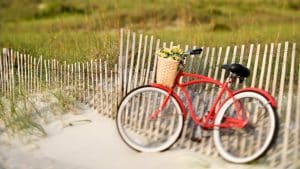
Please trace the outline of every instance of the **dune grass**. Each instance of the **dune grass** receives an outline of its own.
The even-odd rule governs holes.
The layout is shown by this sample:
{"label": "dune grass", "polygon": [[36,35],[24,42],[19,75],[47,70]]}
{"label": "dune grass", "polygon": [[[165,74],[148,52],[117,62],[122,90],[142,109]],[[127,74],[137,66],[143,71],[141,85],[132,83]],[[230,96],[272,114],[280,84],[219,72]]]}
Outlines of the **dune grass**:
{"label": "dune grass", "polygon": [[4,135],[11,137],[17,137],[21,139],[25,143],[31,140],[32,136],[43,137],[47,135],[47,134],[43,126],[58,119],[63,123],[62,116],[65,114],[70,112],[74,113],[76,102],[74,98],[59,89],[49,91],[44,89],[39,93],[32,93],[28,92],[21,87],[20,86],[20,90],[17,90],[9,95],[5,97],[0,97],[0,136]]}
{"label": "dune grass", "polygon": [[[75,1],[68,0],[64,1],[37,0],[33,1],[26,0],[22,2],[16,0],[12,0],[7,2],[1,2],[0,17],[0,47],[8,47],[28,53],[34,56],[38,56],[42,55],[47,58],[54,58],[63,61],[65,60],[69,62],[85,61],[91,59],[100,58],[107,60],[111,63],[115,62],[119,46],[119,28],[125,28],[140,33],[152,35],[165,41],[172,41],[183,44],[187,44],[201,46],[222,46],[238,44],[282,42],[286,41],[295,42],[300,42],[300,36],[298,32],[300,25],[300,5],[299,0],[279,1],[248,0],[242,1],[233,0],[211,1],[205,0],[201,1],[195,0],[184,1],[174,0],[165,1],[159,0],[137,0],[133,1],[119,0],[93,0],[85,1],[81,0]],[[25,4],[27,8],[23,8]]]}

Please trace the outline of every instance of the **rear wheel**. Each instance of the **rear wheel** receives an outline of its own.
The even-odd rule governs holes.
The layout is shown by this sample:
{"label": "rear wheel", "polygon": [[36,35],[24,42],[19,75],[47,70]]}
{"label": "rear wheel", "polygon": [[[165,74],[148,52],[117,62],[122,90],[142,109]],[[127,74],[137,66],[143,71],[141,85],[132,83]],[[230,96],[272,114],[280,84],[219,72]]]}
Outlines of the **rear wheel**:
{"label": "rear wheel", "polygon": [[162,151],[167,149],[176,142],[180,135],[183,127],[183,118],[180,107],[177,101],[171,96],[165,107],[159,114],[156,118],[150,120],[150,116],[161,106],[163,100],[167,97],[168,93],[161,89],[149,86],[145,86],[134,90],[127,95],[123,100],[120,105],[118,109],[116,120],[118,130],[120,135],[124,142],[132,148],[138,151],[147,152],[155,152]]}
{"label": "rear wheel", "polygon": [[246,163],[254,160],[258,158],[264,154],[269,148],[271,144],[275,138],[277,131],[278,122],[278,118],[276,113],[271,106],[266,98],[258,93],[254,92],[243,92],[235,95],[234,99],[230,99],[226,101],[219,111],[215,121],[215,125],[219,125],[224,122],[226,118],[237,118],[237,109],[242,109],[242,117],[249,120],[249,121],[244,128],[233,127],[227,128],[215,127],[214,134],[214,139],[215,145],[220,155],[226,160],[236,163]]}

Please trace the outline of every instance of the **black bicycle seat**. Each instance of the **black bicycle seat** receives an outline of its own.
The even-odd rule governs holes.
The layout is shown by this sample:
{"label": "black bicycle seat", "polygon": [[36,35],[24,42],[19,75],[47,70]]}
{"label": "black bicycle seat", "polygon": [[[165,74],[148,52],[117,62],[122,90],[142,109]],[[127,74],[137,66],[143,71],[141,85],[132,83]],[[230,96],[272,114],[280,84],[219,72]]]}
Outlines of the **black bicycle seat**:
{"label": "black bicycle seat", "polygon": [[233,73],[234,73],[238,76],[244,78],[248,77],[250,74],[250,70],[244,66],[240,64],[234,63],[232,64],[226,64],[222,65],[222,68]]}

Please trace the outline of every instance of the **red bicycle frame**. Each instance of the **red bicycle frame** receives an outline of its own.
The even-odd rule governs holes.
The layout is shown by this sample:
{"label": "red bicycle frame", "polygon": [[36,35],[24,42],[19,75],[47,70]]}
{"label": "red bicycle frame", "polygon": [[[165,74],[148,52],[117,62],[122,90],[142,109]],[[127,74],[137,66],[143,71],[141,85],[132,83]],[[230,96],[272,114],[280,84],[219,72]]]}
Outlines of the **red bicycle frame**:
{"label": "red bicycle frame", "polygon": [[[231,80],[227,80],[223,83],[208,77],[202,75],[196,74],[187,73],[180,70],[176,77],[175,82],[172,88],[166,87],[160,84],[151,84],[152,87],[161,88],[159,89],[165,90],[168,94],[161,104],[160,108],[153,113],[150,118],[153,119],[158,116],[161,111],[166,106],[170,96],[173,96],[179,104],[181,108],[184,118],[187,113],[183,102],[174,90],[177,86],[183,94],[187,102],[191,117],[195,124],[200,125],[204,128],[212,128],[215,126],[214,122],[216,115],[217,110],[217,105],[220,104],[219,108],[221,108],[224,103],[228,100],[232,98],[235,110],[237,113],[237,118],[227,117],[226,116],[222,123],[218,127],[226,128],[231,127],[242,128],[247,124],[248,120],[242,117],[242,110],[238,107],[244,107],[240,106],[239,102],[235,100],[233,96],[238,93],[245,91],[254,91],[259,93],[266,97],[274,108],[277,107],[275,100],[268,93],[256,88],[247,88],[233,92],[233,91],[228,88],[230,81]],[[197,117],[193,107],[192,102],[188,93],[185,87],[195,84],[199,84],[201,83],[208,83],[213,84],[219,86],[220,89],[217,96],[208,112],[204,117],[200,118]],[[193,79],[186,82],[180,82],[181,77],[188,77]],[[221,99],[225,92],[228,94],[226,99],[221,103]]]}

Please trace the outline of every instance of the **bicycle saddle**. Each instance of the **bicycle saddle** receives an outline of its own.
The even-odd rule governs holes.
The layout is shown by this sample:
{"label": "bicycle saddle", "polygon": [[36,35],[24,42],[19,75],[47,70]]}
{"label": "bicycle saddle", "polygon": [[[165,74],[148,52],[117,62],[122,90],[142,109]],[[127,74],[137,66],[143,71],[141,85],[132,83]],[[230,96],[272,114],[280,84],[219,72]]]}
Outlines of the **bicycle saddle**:
{"label": "bicycle saddle", "polygon": [[226,64],[222,65],[222,68],[226,70],[227,71],[229,71],[236,74],[238,76],[242,78],[245,78],[249,76],[250,74],[250,70],[244,66],[240,64],[234,63],[232,64]]}

